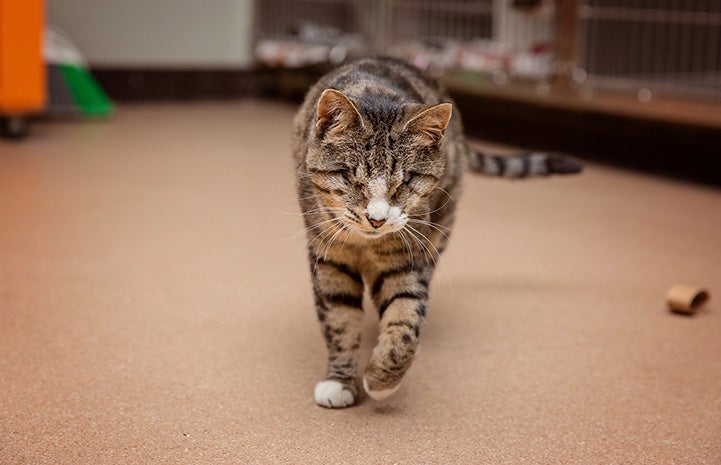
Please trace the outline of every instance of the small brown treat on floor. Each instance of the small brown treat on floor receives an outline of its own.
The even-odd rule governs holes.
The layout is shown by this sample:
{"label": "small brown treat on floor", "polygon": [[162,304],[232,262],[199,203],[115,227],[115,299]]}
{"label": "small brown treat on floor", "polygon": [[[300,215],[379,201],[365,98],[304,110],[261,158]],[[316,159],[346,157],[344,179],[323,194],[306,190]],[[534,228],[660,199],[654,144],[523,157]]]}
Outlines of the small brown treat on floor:
{"label": "small brown treat on floor", "polygon": [[692,285],[682,284],[677,284],[670,287],[666,294],[666,300],[671,311],[675,313],[680,313],[688,315],[692,315],[709,299],[709,295],[708,291],[701,287]]}

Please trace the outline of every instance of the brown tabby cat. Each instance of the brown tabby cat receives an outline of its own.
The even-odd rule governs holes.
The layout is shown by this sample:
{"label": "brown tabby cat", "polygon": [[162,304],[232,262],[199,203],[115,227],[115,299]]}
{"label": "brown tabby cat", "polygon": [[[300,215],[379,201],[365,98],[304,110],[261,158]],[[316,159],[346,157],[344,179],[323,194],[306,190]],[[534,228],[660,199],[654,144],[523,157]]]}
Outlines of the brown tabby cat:
{"label": "brown tabby cat", "polygon": [[340,68],[321,78],[308,94],[294,121],[293,151],[297,167],[297,191],[306,226],[310,264],[316,308],[330,356],[326,380],[316,384],[315,401],[323,407],[340,408],[352,405],[358,394],[357,372],[363,315],[362,298],[366,287],[380,315],[380,334],[363,376],[363,388],[372,399],[383,399],[397,390],[417,351],[428,300],[428,288],[439,254],[445,249],[454,219],[455,201],[459,195],[461,177],[466,168],[488,175],[512,177],[580,172],[582,166],[569,159],[537,153],[506,157],[487,156],[473,151],[464,139],[460,117],[452,102],[437,83],[401,61],[385,58],[365,59]]}

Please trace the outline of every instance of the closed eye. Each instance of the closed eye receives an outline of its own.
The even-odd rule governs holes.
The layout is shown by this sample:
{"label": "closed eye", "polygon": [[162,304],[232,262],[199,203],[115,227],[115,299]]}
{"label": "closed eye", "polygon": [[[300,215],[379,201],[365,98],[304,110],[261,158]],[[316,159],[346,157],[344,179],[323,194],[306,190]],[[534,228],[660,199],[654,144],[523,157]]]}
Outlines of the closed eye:
{"label": "closed eye", "polygon": [[337,169],[339,170],[334,170],[333,175],[334,175],[341,178],[346,182],[349,184],[353,184],[352,177],[353,179],[353,171],[349,168],[345,167],[347,168]]}
{"label": "closed eye", "polygon": [[440,180],[437,176],[431,174],[415,172],[406,172],[404,179],[405,184],[413,192],[422,197],[430,194],[435,186]]}
{"label": "closed eye", "polygon": [[307,169],[311,174],[331,176],[336,175],[340,175],[344,176],[350,174],[351,171],[349,167],[341,166],[341,167],[329,169],[309,168]]}
{"label": "closed eye", "polygon": [[340,189],[335,188],[316,182],[312,182],[315,188],[321,192],[329,195],[340,196],[344,195],[344,191]]}
{"label": "closed eye", "polygon": [[320,191],[326,194],[330,194],[336,196],[343,196],[351,184],[349,179],[350,175],[350,170],[344,166],[337,168],[329,169],[307,168],[311,175],[310,179],[313,185]]}
{"label": "closed eye", "polygon": [[340,168],[326,169],[309,168],[308,170],[310,174],[314,175],[314,177],[322,181],[323,184],[336,183],[340,180],[347,184],[351,184],[353,183],[351,179],[352,175],[352,170],[347,167],[338,167]]}
{"label": "closed eye", "polygon": [[440,178],[432,174],[426,173],[422,173],[413,171],[409,171],[405,173],[404,182],[407,183],[415,179],[422,179],[433,182],[439,182]]}

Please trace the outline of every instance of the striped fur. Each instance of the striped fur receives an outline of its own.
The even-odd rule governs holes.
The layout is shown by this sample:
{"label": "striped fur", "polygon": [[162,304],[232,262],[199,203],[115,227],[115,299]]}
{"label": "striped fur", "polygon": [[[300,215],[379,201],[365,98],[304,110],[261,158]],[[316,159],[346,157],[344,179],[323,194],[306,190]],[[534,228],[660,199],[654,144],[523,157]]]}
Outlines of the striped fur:
{"label": "striped fur", "polygon": [[577,161],[561,156],[540,152],[536,152],[503,156],[488,155],[477,151],[469,150],[469,164],[471,170],[483,175],[505,177],[514,179],[535,176],[545,176],[553,174],[574,174],[582,171],[582,165]]}
{"label": "striped fur", "polygon": [[516,177],[574,171],[565,159],[537,154],[505,159],[472,152],[464,138],[459,114],[438,84],[403,62],[391,59],[365,59],[326,74],[309,92],[295,119],[293,149],[297,170],[297,192],[307,231],[309,258],[316,309],[328,351],[327,379],[316,386],[315,401],[325,407],[347,407],[358,397],[358,361],[363,315],[363,295],[366,288],[380,316],[380,334],[363,376],[363,387],[372,398],[382,398],[397,389],[417,350],[428,305],[428,289],[439,254],[445,249],[454,220],[455,203],[460,193],[462,173],[469,168],[484,174]]}

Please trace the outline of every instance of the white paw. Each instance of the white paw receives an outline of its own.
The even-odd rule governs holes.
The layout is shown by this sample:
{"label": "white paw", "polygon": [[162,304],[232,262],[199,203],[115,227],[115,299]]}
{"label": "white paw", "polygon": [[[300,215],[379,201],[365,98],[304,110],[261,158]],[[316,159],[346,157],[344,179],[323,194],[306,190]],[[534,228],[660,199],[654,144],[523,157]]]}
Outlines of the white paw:
{"label": "white paw", "polygon": [[372,399],[377,400],[382,400],[388,397],[396,392],[400,387],[401,383],[392,388],[388,389],[378,390],[370,390],[368,386],[367,380],[364,376],[363,382],[363,386],[365,391]]}
{"label": "white paw", "polygon": [[350,406],[354,403],[354,395],[342,385],[339,381],[327,380],[318,383],[315,388],[314,395],[315,401],[318,405],[329,408],[344,408]]}

